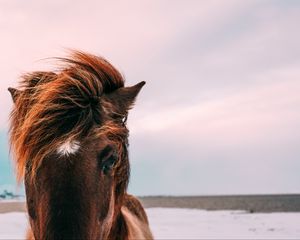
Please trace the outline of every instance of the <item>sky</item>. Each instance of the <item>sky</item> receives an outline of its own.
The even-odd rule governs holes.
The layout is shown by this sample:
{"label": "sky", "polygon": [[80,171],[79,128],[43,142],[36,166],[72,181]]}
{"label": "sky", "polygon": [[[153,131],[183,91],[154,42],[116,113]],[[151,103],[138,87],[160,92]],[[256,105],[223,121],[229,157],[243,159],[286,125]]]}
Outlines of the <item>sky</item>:
{"label": "sky", "polygon": [[27,1],[5,0],[0,2],[0,27],[1,31],[0,48],[0,68],[1,72],[0,91],[1,112],[0,119],[0,185],[11,184],[14,178],[11,161],[8,156],[7,136],[8,118],[12,105],[7,87],[16,86],[20,75],[25,72],[53,68],[53,63],[46,58],[65,55],[67,48],[77,49],[105,57],[124,74],[127,86],[143,81],[148,82],[140,93],[135,107],[129,114],[131,175],[130,192],[139,195],[194,195],[241,194],[300,193],[300,146],[300,33],[299,29],[300,15],[300,1],[287,0],[203,1],[198,0],[140,1],[73,1],[69,0]]}

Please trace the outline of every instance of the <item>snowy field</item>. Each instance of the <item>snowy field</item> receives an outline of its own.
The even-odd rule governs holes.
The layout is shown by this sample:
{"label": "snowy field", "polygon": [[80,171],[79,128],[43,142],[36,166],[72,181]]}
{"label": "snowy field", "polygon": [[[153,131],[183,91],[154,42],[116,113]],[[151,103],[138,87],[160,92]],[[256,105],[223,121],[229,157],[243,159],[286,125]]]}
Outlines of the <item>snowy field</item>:
{"label": "snowy field", "polygon": [[[240,211],[210,211],[187,209],[165,208],[150,208],[146,210],[148,214],[152,230],[156,239],[300,239],[300,213],[259,213],[251,214]],[[25,213],[10,213],[0,214],[0,239],[23,239],[27,223],[27,218]]]}

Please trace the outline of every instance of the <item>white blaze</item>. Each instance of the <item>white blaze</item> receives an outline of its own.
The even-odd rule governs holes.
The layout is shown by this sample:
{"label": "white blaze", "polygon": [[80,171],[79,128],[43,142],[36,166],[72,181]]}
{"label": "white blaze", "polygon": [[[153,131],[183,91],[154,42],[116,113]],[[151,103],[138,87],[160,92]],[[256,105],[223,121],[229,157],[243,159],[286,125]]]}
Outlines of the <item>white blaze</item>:
{"label": "white blaze", "polygon": [[68,155],[76,153],[79,149],[80,147],[80,143],[77,141],[68,141],[70,140],[67,141],[60,146],[58,147],[57,152],[58,154],[63,155]]}

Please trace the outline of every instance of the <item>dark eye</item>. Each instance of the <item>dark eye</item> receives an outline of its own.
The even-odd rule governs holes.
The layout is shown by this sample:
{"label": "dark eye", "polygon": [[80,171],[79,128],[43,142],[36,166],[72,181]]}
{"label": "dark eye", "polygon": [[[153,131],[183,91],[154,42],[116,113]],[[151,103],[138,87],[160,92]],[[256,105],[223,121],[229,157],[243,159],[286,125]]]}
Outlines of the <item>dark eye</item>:
{"label": "dark eye", "polygon": [[103,162],[101,169],[106,176],[113,168],[115,164],[116,160],[117,159],[113,156],[115,155],[113,155],[111,156]]}
{"label": "dark eye", "polygon": [[117,154],[115,150],[112,146],[109,145],[105,147],[98,156],[98,163],[101,170],[106,176],[113,168],[117,159]]}

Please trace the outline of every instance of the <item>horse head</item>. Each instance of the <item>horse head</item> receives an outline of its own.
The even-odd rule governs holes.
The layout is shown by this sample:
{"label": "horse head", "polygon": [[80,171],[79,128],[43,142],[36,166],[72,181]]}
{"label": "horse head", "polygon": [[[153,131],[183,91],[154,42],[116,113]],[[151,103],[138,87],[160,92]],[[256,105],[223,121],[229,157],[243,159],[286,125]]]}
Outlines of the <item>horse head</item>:
{"label": "horse head", "polygon": [[143,82],[131,87],[125,87],[122,75],[105,59],[81,52],[73,52],[71,57],[63,60],[63,67],[57,72],[34,72],[23,76],[19,89],[8,88],[15,104],[11,116],[10,140],[16,163],[18,180],[24,180],[30,224],[35,239],[105,239],[109,237],[113,223],[117,221],[126,191],[129,178],[128,141],[128,130],[126,126],[126,122],[128,111],[132,107],[139,92],[145,83]]}

